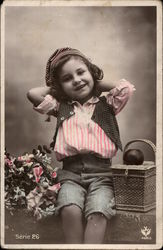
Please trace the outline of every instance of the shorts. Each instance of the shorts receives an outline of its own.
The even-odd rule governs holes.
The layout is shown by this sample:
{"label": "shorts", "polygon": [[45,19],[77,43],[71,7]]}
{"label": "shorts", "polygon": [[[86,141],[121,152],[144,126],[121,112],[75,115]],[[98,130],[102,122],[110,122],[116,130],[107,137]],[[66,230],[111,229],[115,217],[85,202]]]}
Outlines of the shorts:
{"label": "shorts", "polygon": [[86,219],[91,213],[101,213],[109,219],[116,214],[115,206],[115,202],[113,188],[113,184],[110,167],[110,163],[109,159],[104,159],[98,158],[92,155],[80,155],[80,157],[69,157],[68,161],[66,160],[63,165],[63,170],[58,171],[58,180],[61,184],[61,188],[58,194],[56,212],[59,213],[60,209],[66,206],[72,205],[76,205],[81,208]]}

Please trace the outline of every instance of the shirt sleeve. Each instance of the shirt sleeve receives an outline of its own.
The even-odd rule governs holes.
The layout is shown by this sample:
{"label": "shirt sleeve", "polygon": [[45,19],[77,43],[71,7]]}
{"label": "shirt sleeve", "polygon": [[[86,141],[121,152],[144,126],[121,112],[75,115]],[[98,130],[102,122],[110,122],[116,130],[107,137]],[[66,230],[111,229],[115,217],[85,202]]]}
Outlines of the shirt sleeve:
{"label": "shirt sleeve", "polygon": [[124,107],[135,90],[135,89],[134,85],[127,81],[128,80],[122,79],[119,82],[118,86],[117,86],[109,91],[106,96],[107,103],[113,106],[114,111],[116,115],[121,111]]}
{"label": "shirt sleeve", "polygon": [[53,112],[57,112],[59,108],[59,103],[55,98],[48,94],[48,95],[45,96],[43,101],[36,107],[34,105],[33,109],[42,114],[49,114],[49,115],[53,113]]}

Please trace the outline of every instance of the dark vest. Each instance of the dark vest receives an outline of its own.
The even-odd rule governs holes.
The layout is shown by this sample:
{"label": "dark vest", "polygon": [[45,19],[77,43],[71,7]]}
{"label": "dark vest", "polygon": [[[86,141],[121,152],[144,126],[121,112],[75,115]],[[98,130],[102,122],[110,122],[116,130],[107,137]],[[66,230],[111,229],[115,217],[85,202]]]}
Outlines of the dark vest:
{"label": "dark vest", "polygon": [[[117,122],[112,106],[106,103],[106,99],[105,96],[103,96],[99,98],[101,100],[97,103],[92,116],[91,119],[99,125],[104,131],[107,136],[115,143],[116,147],[122,150],[122,146],[120,138],[119,130]],[[73,104],[69,104],[65,102],[61,102],[63,103],[60,103],[59,110],[57,114],[57,121],[55,134],[53,138],[53,142],[51,144],[52,149],[55,146],[56,138],[58,131],[58,129],[61,125],[63,121],[74,115],[74,111]]]}

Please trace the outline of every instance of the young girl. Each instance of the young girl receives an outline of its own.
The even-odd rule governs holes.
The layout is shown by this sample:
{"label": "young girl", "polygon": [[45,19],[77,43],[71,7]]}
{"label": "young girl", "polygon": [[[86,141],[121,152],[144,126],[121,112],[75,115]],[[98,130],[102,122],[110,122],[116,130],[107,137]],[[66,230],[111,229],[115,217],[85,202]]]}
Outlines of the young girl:
{"label": "young girl", "polygon": [[[78,50],[69,48],[63,48],[55,51],[53,55],[48,59],[46,70],[46,81],[47,87],[40,87],[31,89],[27,95],[29,99],[34,105],[34,109],[39,112],[57,117],[57,123],[52,145],[58,161],[63,161],[63,168],[58,173],[58,180],[61,184],[61,188],[58,194],[57,203],[57,210],[61,217],[65,239],[65,243],[86,243],[99,244],[103,243],[107,222],[111,217],[115,215],[115,208],[113,186],[110,167],[112,158],[116,155],[118,149],[122,149],[118,125],[115,116],[120,112],[127,102],[134,90],[134,86],[125,80],[120,80],[118,86],[111,84],[102,82],[103,72],[100,68],[90,62],[90,60]],[[100,95],[103,91],[108,92],[104,95]]]}

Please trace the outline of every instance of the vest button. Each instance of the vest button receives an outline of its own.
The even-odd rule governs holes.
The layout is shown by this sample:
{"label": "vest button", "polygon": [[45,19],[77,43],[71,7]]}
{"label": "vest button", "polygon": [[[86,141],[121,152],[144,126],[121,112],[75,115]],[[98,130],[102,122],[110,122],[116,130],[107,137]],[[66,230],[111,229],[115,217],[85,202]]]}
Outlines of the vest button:
{"label": "vest button", "polygon": [[73,115],[75,113],[72,111],[70,111],[70,115]]}
{"label": "vest button", "polygon": [[63,117],[59,118],[63,121],[65,118]]}

